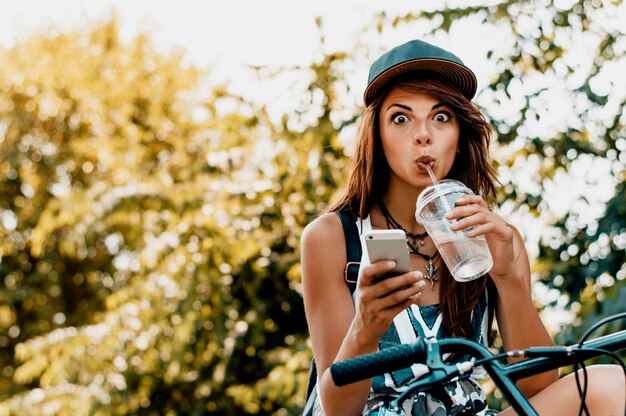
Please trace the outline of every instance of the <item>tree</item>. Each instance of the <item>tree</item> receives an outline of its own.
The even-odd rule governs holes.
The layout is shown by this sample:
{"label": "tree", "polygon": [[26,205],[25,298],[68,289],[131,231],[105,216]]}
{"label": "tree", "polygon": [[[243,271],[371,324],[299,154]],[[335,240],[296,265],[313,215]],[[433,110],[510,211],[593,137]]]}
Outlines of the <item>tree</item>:
{"label": "tree", "polygon": [[[497,70],[477,98],[496,130],[496,149],[502,183],[500,198],[503,211],[528,213],[522,220],[544,231],[529,244],[538,244],[533,271],[538,280],[557,295],[544,298],[545,304],[554,307],[570,307],[581,319],[574,321],[584,330],[601,317],[626,310],[625,221],[623,202],[626,198],[625,173],[624,105],[626,94],[621,77],[624,67],[624,37],[616,17],[625,9],[622,2],[610,2],[530,0],[525,1],[503,1],[492,4],[433,11],[425,11],[390,17],[382,15],[378,27],[406,25],[429,28],[426,32],[433,35],[453,32],[456,24],[468,19],[503,34],[505,40],[498,46],[487,50],[485,56]],[[581,331],[563,332],[560,342],[574,342]],[[605,330],[624,327],[617,324]]]}
{"label": "tree", "polygon": [[[418,11],[399,16],[380,15],[376,27],[383,31],[391,27],[411,27],[427,36],[454,36],[455,30],[471,19],[477,27],[488,27],[494,41],[485,51],[485,59],[495,71],[489,74],[488,85],[480,90],[476,100],[495,128],[495,157],[502,185],[499,196],[500,209],[527,235],[527,245],[533,257],[532,267],[538,308],[545,308],[544,321],[569,316],[559,325],[550,325],[558,344],[576,343],[583,333],[601,319],[626,310],[626,211],[623,207],[626,199],[626,149],[624,108],[626,93],[621,75],[624,71],[624,35],[617,18],[624,10],[624,2],[526,0],[493,2],[443,10]],[[626,328],[624,321],[616,321],[599,329],[594,336]],[[459,36],[467,36],[461,28]]]}
{"label": "tree", "polygon": [[[299,291],[298,248],[301,228],[335,189],[345,160],[329,117],[331,100],[325,104],[316,127],[293,130],[287,125],[297,123],[297,115],[277,126],[270,122],[264,110],[215,86],[209,97],[198,97],[200,71],[182,66],[182,54],[163,55],[155,52],[144,35],[125,45],[119,40],[116,20],[91,30],[52,37],[37,37],[4,53],[2,108],[3,224],[2,349],[5,366],[1,410],[15,412],[57,409],[59,414],[270,413],[284,407],[296,413],[302,405],[311,353],[306,342],[306,325]],[[332,94],[335,84],[332,66],[341,56],[330,56],[311,71],[315,78],[309,93]]]}
{"label": "tree", "polygon": [[[295,98],[295,108],[276,123],[266,107],[231,93],[227,84],[202,92],[203,71],[183,65],[183,53],[157,53],[143,34],[126,44],[120,41],[116,19],[92,29],[51,37],[39,36],[2,53],[0,84],[0,353],[0,413],[42,413],[52,409],[58,414],[300,414],[311,354],[300,292],[299,239],[303,227],[319,212],[342,184],[348,160],[340,134],[350,134],[361,108],[343,99],[352,95],[345,77],[351,65],[368,65],[355,51],[324,53],[308,67],[276,70],[276,74],[298,70],[307,86],[287,88]],[[497,70],[477,98],[497,131],[496,150],[502,180],[501,209],[531,230],[538,226],[544,231],[527,242],[535,255],[534,274],[549,296],[539,299],[551,308],[569,308],[585,328],[601,317],[624,309],[624,195],[624,90],[611,69],[623,66],[623,37],[612,17],[621,3],[573,2],[565,9],[548,0],[497,3],[408,13],[400,16],[382,15],[367,30],[387,32],[408,28],[425,36],[454,36],[455,28],[471,20],[503,32],[504,47],[485,51],[485,60]],[[549,195],[568,181],[606,181],[606,194],[568,192],[575,204],[562,210]],[[546,106],[557,97],[576,104],[559,123],[549,123],[557,113]],[[596,41],[586,67],[574,54],[580,37]],[[576,329],[559,333],[559,342],[575,341]],[[595,177],[576,176],[582,168],[604,173]],[[369,49],[356,41],[355,50]]]}

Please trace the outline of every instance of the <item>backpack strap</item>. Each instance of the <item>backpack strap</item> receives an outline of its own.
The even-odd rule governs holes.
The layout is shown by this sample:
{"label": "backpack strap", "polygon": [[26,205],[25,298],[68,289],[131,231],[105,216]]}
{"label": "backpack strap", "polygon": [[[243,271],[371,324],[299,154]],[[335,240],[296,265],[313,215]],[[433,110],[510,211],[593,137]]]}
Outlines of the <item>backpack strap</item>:
{"label": "backpack strap", "polygon": [[305,400],[307,401],[303,410],[303,416],[313,416],[313,411],[314,403],[317,396],[316,392],[317,376],[316,364],[314,359],[312,359],[311,362],[307,384]]}
{"label": "backpack strap", "polygon": [[344,271],[344,279],[352,294],[355,292],[356,286],[362,252],[362,249],[358,229],[356,225],[356,219],[347,210],[337,211],[341,221],[344,233],[346,248],[346,252],[347,262]]}
{"label": "backpack strap", "polygon": [[[347,211],[343,210],[337,212],[340,218],[343,229],[346,248],[346,254],[347,262],[344,271],[344,279],[349,289],[352,295],[356,289],[357,280],[362,253],[362,249],[358,229],[356,225],[356,218]],[[317,374],[315,360],[313,359],[311,363],[307,385],[306,394],[306,405],[303,412],[304,416],[311,416],[313,411],[313,406],[315,399],[315,388],[317,381]]]}

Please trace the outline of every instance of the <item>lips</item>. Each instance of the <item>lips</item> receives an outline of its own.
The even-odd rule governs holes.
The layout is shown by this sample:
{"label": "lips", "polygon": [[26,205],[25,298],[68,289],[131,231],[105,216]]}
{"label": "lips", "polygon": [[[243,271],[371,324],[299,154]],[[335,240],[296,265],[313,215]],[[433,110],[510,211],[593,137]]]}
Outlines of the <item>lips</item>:
{"label": "lips", "polygon": [[427,165],[428,166],[433,167],[435,160],[435,159],[427,155],[426,155],[418,157],[415,162],[418,166],[421,169],[425,170]]}

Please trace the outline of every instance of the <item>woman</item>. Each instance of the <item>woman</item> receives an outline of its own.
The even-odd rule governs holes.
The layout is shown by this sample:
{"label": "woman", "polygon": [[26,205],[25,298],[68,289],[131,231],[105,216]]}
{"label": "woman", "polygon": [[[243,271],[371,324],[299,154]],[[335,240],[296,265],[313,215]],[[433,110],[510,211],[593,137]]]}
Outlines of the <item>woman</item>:
{"label": "woman", "polygon": [[[318,372],[316,414],[336,415],[383,414],[403,387],[424,373],[420,366],[341,387],[334,385],[329,369],[332,363],[372,352],[425,335],[466,337],[486,343],[490,321],[486,312],[494,308],[500,334],[506,350],[553,345],[532,302],[529,261],[522,238],[516,229],[491,210],[495,202],[495,172],[488,155],[490,128],[471,100],[476,90],[476,78],[460,59],[449,52],[419,40],[414,40],[390,50],[373,63],[364,97],[366,108],[361,123],[353,168],[344,195],[332,204],[327,212],[310,223],[302,236],[302,269],[305,308]],[[431,184],[426,167],[431,167],[437,179],[457,179],[473,190],[476,195],[463,197],[448,214],[458,230],[473,227],[472,235],[486,237],[494,262],[488,276],[466,283],[459,283],[453,279],[424,229],[415,219],[415,201],[424,188]],[[346,254],[343,231],[337,212],[341,210],[353,213],[361,233],[373,229],[401,228],[406,231],[408,247],[412,247],[412,272],[379,281],[375,278],[393,269],[393,262],[383,261],[369,264],[366,256],[362,259],[356,291],[353,298],[344,281]],[[487,408],[477,375],[434,392],[417,393],[403,404],[405,414],[492,414],[496,412]],[[540,414],[577,414],[580,402],[572,376],[559,379],[555,370],[517,382]],[[624,381],[619,368],[612,366],[595,366],[589,370],[589,388],[586,402],[591,414],[624,414]],[[615,391],[604,389],[607,380],[614,380]],[[515,414],[511,408],[500,414]]]}

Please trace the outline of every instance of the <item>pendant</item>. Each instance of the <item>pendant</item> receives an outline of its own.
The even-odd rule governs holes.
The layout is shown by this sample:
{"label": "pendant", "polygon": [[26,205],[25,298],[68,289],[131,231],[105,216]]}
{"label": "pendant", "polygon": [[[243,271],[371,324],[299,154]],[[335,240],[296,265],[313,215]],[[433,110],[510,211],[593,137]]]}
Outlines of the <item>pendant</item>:
{"label": "pendant", "polygon": [[435,282],[437,281],[437,277],[436,274],[437,268],[433,263],[432,258],[428,258],[428,265],[424,265],[427,272],[427,275],[424,277],[431,282],[431,290],[433,290]]}
{"label": "pendant", "polygon": [[409,243],[414,249],[414,250],[418,250],[418,246],[417,239],[419,238],[420,241],[418,245],[424,246],[425,242],[425,237],[428,236],[424,234],[410,235],[407,234],[407,243],[409,239],[409,238],[413,241]]}

